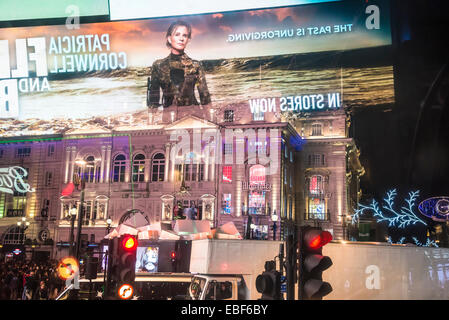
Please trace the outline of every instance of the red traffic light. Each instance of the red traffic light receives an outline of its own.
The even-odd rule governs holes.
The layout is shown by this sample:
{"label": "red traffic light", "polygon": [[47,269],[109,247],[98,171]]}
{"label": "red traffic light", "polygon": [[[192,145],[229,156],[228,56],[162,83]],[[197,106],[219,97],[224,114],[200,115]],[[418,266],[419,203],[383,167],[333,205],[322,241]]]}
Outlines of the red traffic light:
{"label": "red traffic light", "polygon": [[311,230],[307,230],[305,235],[304,236],[305,244],[311,249],[318,249],[322,247],[328,243],[333,239],[331,233],[327,231],[323,231],[316,229],[309,229]]}
{"label": "red traffic light", "polygon": [[123,237],[121,244],[123,248],[124,249],[128,251],[132,251],[136,249],[137,247],[137,239],[133,236],[129,235],[127,235]]}
{"label": "red traffic light", "polygon": [[170,257],[171,259],[175,259],[176,257],[176,252],[175,251],[171,251],[170,253]]}

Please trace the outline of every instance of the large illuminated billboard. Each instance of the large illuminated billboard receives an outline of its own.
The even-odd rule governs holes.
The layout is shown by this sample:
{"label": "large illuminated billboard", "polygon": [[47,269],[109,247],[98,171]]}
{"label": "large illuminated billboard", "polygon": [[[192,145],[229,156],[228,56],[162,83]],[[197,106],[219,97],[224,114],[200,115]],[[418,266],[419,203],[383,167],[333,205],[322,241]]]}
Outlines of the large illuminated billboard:
{"label": "large illuminated billboard", "polygon": [[[253,113],[257,113],[261,97],[269,99],[269,107],[279,112],[321,111],[340,108],[344,105],[354,107],[368,107],[394,103],[394,84],[391,52],[390,8],[388,0],[364,1],[358,0],[330,2],[269,9],[227,12],[153,19],[82,24],[79,29],[69,28],[63,25],[0,29],[0,136],[56,134],[91,126],[113,130],[123,126],[148,125],[148,113],[172,103],[188,107],[200,105],[221,109],[229,105],[244,105]],[[176,20],[181,20],[191,27],[190,39],[185,49],[186,58],[180,62],[171,62],[167,39],[168,27]],[[171,69],[170,63],[178,64],[178,68]]]}

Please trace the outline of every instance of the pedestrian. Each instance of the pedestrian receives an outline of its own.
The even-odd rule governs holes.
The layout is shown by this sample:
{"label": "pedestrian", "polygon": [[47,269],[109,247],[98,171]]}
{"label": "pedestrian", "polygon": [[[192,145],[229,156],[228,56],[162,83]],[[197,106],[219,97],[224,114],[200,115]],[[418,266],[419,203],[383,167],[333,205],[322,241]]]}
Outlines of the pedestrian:
{"label": "pedestrian", "polygon": [[46,281],[40,281],[40,284],[38,290],[37,288],[36,299],[39,300],[48,300],[49,296],[49,294],[47,286],[45,282]]}
{"label": "pedestrian", "polygon": [[17,300],[18,295],[19,281],[18,274],[17,270],[13,270],[13,276],[11,280],[10,281],[9,285],[11,292],[11,300]]}

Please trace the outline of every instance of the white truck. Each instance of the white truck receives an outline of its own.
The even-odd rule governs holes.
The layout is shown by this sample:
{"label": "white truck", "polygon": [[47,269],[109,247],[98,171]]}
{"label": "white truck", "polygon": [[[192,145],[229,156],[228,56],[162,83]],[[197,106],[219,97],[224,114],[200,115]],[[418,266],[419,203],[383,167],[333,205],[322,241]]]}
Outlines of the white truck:
{"label": "white truck", "polygon": [[328,243],[323,249],[323,255],[329,256],[333,260],[333,265],[323,273],[323,280],[328,282],[333,286],[333,291],[323,299],[330,300],[449,300],[449,248],[419,247],[412,245],[391,245],[384,243],[345,242],[345,241]]}
{"label": "white truck", "polygon": [[190,259],[190,271],[193,276],[189,291],[190,297],[195,300],[258,300],[262,295],[256,291],[256,279],[258,275],[265,271],[265,262],[276,259],[274,258],[279,255],[281,241],[236,240],[217,240],[208,239],[204,240],[196,240],[192,241],[191,255]]}
{"label": "white truck", "polygon": [[[329,282],[333,288],[332,292],[323,299],[328,300],[449,300],[449,248],[439,248],[419,247],[412,245],[391,245],[384,243],[373,243],[334,241],[323,247],[323,255],[329,256],[334,264],[323,273],[323,280]],[[255,288],[256,277],[264,271],[265,261],[272,260],[279,254],[280,241],[224,240],[193,240],[192,245],[190,271],[193,276],[189,290],[190,298],[197,300],[227,299],[232,300],[257,300],[262,296]],[[218,292],[226,288],[226,294],[219,296]],[[295,299],[297,299],[298,288],[295,284]]]}

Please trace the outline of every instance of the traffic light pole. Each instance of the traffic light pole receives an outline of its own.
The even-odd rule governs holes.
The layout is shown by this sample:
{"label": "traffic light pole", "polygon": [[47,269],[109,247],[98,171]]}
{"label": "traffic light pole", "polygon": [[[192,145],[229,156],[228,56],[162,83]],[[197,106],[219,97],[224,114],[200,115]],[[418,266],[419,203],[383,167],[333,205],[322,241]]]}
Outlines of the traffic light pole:
{"label": "traffic light pole", "polygon": [[296,244],[295,246],[293,235],[289,235],[287,238],[286,247],[287,258],[286,265],[287,290],[287,300],[294,300],[295,296],[294,295],[294,288],[295,284],[294,281],[294,277],[296,257]]}
{"label": "traffic light pole", "polygon": [[303,243],[303,228],[299,227],[301,228],[298,228],[298,233],[299,255],[298,259],[300,263],[298,265],[297,275],[298,283],[298,300],[305,300],[304,292],[303,288],[304,278],[304,265],[303,263],[304,259],[303,248],[304,244]]}

